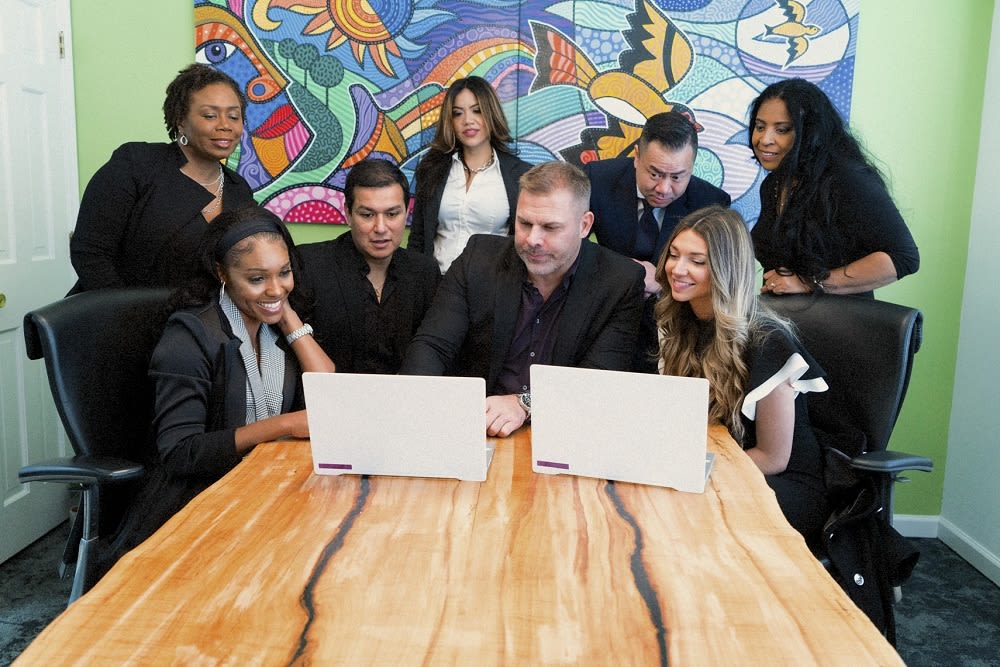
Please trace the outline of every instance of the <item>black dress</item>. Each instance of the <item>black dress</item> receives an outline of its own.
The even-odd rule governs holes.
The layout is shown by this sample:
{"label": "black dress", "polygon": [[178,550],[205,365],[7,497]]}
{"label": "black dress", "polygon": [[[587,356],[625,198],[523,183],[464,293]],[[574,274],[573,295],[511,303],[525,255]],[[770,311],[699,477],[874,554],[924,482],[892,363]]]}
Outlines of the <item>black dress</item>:
{"label": "black dress", "polygon": [[[858,164],[846,168],[837,173],[830,184],[836,195],[836,207],[833,225],[838,232],[838,239],[828,239],[825,263],[828,270],[844,266],[875,252],[882,251],[890,257],[895,267],[897,280],[916,272],[919,267],[919,252],[911,234],[885,187],[862,165]],[[777,217],[778,185],[773,174],[764,179],[760,189],[761,203],[760,216],[751,231],[756,258],[765,271],[783,267],[801,273],[797,268],[797,253],[795,242],[780,232]]]}
{"label": "black dress", "polygon": [[794,428],[792,449],[786,470],[782,473],[766,476],[767,483],[775,492],[780,507],[791,525],[803,535],[812,547],[817,544],[823,524],[829,515],[823,472],[823,454],[817,434],[809,420],[806,393],[825,391],[827,387],[822,369],[801,344],[779,329],[772,329],[760,344],[750,346],[745,354],[750,371],[748,390],[742,408],[745,431],[743,447],[748,450],[756,445],[755,412],[757,403],[783,382],[790,382],[796,391]]}

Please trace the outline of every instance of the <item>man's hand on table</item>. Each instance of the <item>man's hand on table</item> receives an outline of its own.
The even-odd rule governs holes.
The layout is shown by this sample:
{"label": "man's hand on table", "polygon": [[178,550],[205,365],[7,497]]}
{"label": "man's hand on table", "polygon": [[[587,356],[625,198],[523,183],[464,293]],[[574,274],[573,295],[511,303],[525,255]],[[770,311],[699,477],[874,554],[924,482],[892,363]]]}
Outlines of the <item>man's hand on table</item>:
{"label": "man's hand on table", "polygon": [[487,435],[494,437],[506,437],[525,423],[527,414],[520,404],[516,394],[500,395],[487,397],[486,404]]}

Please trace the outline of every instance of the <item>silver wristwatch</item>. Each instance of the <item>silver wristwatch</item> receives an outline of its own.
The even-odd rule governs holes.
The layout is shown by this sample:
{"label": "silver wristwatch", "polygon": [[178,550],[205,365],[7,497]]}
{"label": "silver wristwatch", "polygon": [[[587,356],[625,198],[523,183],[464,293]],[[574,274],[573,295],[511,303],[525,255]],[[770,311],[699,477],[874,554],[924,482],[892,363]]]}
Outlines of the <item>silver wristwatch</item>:
{"label": "silver wristwatch", "polygon": [[525,392],[517,395],[518,402],[520,406],[526,413],[528,420],[531,416],[531,396],[530,392]]}

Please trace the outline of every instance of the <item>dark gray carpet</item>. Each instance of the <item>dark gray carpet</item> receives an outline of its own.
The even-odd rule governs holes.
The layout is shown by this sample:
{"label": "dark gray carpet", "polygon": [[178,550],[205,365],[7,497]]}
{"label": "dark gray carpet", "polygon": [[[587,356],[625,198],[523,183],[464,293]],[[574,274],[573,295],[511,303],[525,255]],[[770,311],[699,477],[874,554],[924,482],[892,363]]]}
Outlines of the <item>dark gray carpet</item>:
{"label": "dark gray carpet", "polygon": [[913,542],[921,553],[920,560],[911,578],[903,587],[903,598],[895,607],[897,622],[897,649],[909,667],[956,665],[964,667],[1000,667],[1000,589],[942,542],[936,539],[914,539]]}
{"label": "dark gray carpet", "polygon": [[72,584],[72,570],[65,579],[59,579],[58,567],[69,531],[68,521],[50,532],[0,566],[0,665],[8,666],[44,627],[65,609]]}
{"label": "dark gray carpet", "polygon": [[[913,540],[921,552],[921,559],[911,579],[904,588],[903,600],[896,606],[898,651],[909,667],[960,665],[967,667],[1000,667],[1000,589],[937,539]],[[71,585],[71,578],[59,580],[57,567],[68,531],[68,523],[57,528],[13,558],[0,566],[0,665],[8,665],[52,619],[64,609]]]}

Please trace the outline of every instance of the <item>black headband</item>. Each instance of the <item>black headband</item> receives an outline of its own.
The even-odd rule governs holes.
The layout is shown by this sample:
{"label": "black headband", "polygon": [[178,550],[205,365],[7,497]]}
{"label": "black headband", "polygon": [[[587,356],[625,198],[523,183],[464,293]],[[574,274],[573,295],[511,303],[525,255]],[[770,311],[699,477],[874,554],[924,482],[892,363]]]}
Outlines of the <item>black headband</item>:
{"label": "black headband", "polygon": [[238,224],[226,232],[216,246],[216,257],[221,260],[232,247],[244,239],[259,233],[267,232],[279,234],[283,236],[282,231],[278,223],[267,218],[256,218],[244,224]]}

